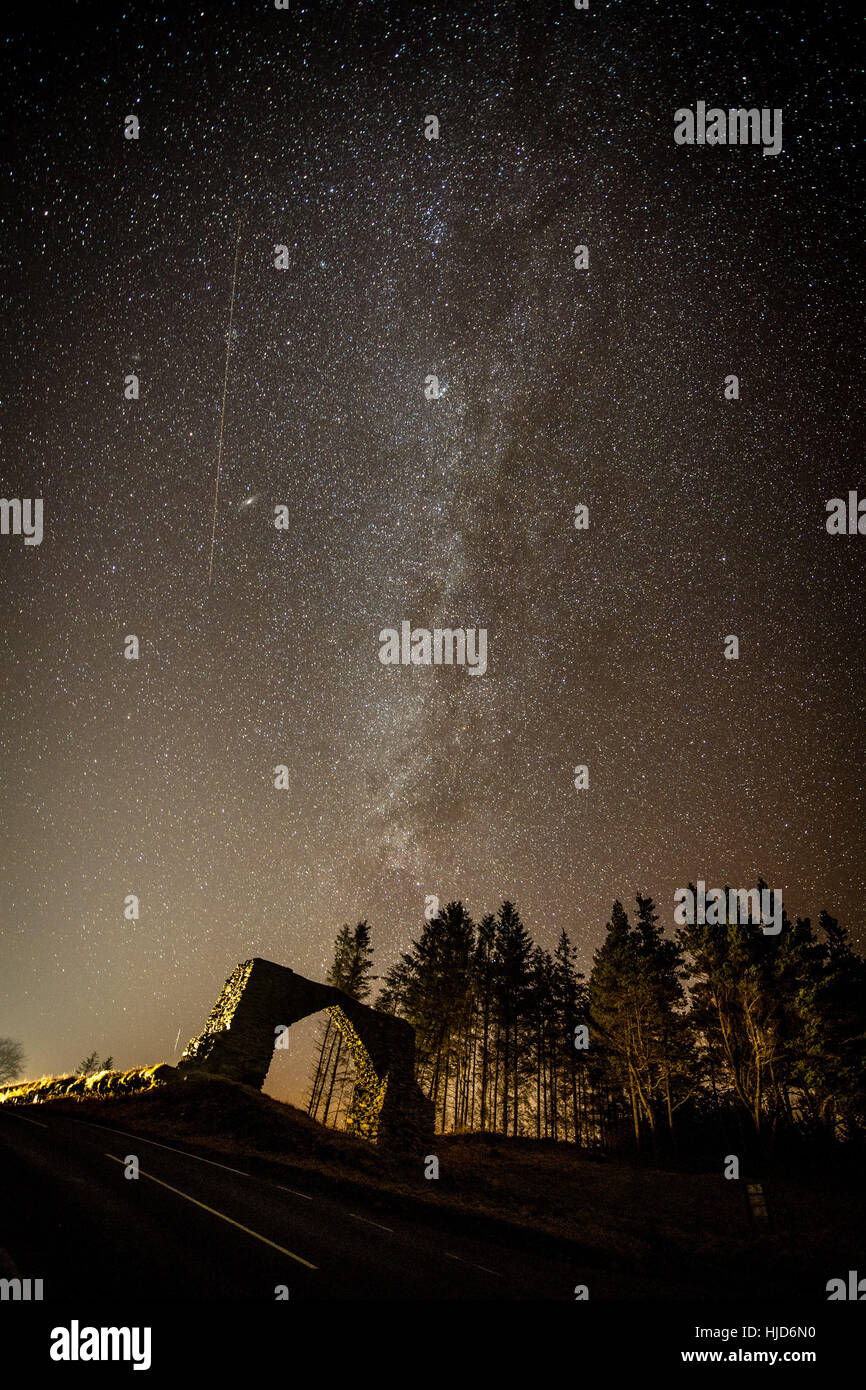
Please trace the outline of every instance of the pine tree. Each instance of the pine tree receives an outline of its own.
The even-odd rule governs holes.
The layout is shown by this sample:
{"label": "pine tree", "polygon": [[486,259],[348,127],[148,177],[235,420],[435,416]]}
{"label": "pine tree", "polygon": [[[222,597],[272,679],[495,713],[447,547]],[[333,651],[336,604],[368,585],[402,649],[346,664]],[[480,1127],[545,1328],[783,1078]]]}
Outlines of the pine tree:
{"label": "pine tree", "polygon": [[677,942],[665,938],[652,899],[637,895],[637,925],[632,929],[621,903],[615,901],[605,941],[596,953],[590,981],[590,1012],[592,1025],[607,1060],[610,1080],[628,1094],[636,1147],[642,1147],[644,1126],[648,1127],[654,1152],[658,1152],[660,1115],[664,1112],[672,1135],[674,1110],[673,1079],[683,1066],[685,1056],[686,1022],[683,1016],[682,951]]}
{"label": "pine tree", "polygon": [[581,993],[582,975],[575,970],[576,951],[564,929],[560,934],[554,954],[552,979],[553,1019],[553,1083],[552,1138],[572,1138],[579,1144],[582,1139],[581,1099],[587,1083],[585,1068],[586,1049],[577,1049],[575,1040],[577,1027],[585,1021]]}
{"label": "pine tree", "polygon": [[802,1047],[793,1067],[793,1079],[802,1122],[833,1140],[840,1133],[850,1138],[866,1123],[866,988],[866,961],[851,949],[847,931],[825,910],[819,915],[819,928],[824,939],[815,952],[811,977],[797,997],[801,1026]]}
{"label": "pine tree", "polygon": [[421,935],[386,974],[380,1006],[407,1019],[415,1030],[418,1081],[433,1101],[441,1128],[449,1127],[457,1127],[471,1051],[467,1041],[473,1009],[473,962],[475,954],[475,926],[461,902],[450,902],[431,922],[425,922]]}
{"label": "pine tree", "polygon": [[500,908],[496,922],[494,944],[495,977],[494,983],[502,1062],[502,1131],[507,1134],[511,1125],[512,1134],[517,1135],[520,1098],[520,1058],[525,1026],[525,1015],[531,991],[530,964],[533,944],[514,904],[506,900]]}
{"label": "pine tree", "polygon": [[486,914],[479,923],[473,962],[473,993],[478,1002],[478,1014],[480,1029],[478,1044],[480,1052],[480,1093],[479,1120],[481,1131],[487,1127],[488,1117],[488,1094],[491,1050],[490,1034],[493,999],[494,966],[493,961],[496,921],[494,914]]}
{"label": "pine tree", "polygon": [[[717,1094],[734,1096],[748,1114],[756,1136],[761,1134],[779,1088],[778,1068],[784,1063],[783,1013],[786,1005],[783,978],[792,974],[793,959],[786,960],[787,944],[780,951],[775,937],[766,936],[758,922],[729,921],[725,926],[695,923],[679,928],[678,942],[691,961],[691,1021],[703,1039],[707,1061],[714,1071]],[[784,912],[780,942],[791,933],[791,925]],[[759,879],[759,892],[767,886]]]}

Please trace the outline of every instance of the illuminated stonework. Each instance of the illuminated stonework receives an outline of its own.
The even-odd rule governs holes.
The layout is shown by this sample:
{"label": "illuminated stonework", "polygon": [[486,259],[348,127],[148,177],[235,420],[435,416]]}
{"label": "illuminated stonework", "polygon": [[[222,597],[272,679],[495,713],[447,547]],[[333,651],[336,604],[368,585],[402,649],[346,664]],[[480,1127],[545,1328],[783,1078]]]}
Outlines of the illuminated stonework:
{"label": "illuminated stonework", "polygon": [[345,1040],[356,1066],[356,1077],[351,1104],[346,1120],[346,1128],[374,1142],[377,1138],[381,1113],[388,1086],[388,1073],[380,1079],[368,1053],[352,1024],[341,1008],[332,1005],[327,1011]]}
{"label": "illuminated stonework", "polygon": [[280,965],[256,957],[238,965],[223,987],[201,1033],[190,1041],[178,1064],[180,1070],[216,1073],[260,1090],[268,1073],[275,1042],[275,1030],[326,1009],[345,1038],[358,1070],[346,1127],[372,1141],[405,1148],[423,1144],[433,1132],[433,1109],[414,1079],[414,1031],[408,1022],[370,1008],[331,986],[311,981]]}

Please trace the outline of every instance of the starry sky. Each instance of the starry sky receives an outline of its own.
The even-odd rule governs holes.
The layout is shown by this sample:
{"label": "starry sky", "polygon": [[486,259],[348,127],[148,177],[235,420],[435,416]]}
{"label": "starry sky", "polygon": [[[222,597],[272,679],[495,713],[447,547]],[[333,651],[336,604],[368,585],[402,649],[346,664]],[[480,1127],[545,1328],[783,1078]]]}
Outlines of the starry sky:
{"label": "starry sky", "polygon": [[[510,896],[543,946],[567,928],[587,969],[615,897],[652,892],[670,926],[675,888],[689,883],[781,886],[790,915],[829,908],[864,942],[864,538],[827,535],[826,501],[866,485],[857,415],[863,376],[855,344],[862,308],[851,7],[661,3],[520,4],[212,3],[173,8],[118,2],[12,10],[3,28],[2,495],[44,498],[44,543],[0,536],[0,1032],[24,1043],[30,1075],[69,1068],[94,1047],[125,1067],[178,1056],[236,962],[257,954],[323,979],[341,923],[370,920],[380,975],[421,928],[426,895],[462,899],[476,918]],[[674,145],[674,110],[697,103],[783,108],[783,152]],[[378,632],[405,619],[420,627],[486,627],[488,671],[381,665]],[[208,571],[235,245],[239,236],[212,583]],[[277,1090],[298,1097],[310,1057],[299,1047]],[[139,374],[141,399],[124,400],[124,377]],[[140,637],[140,660],[123,659],[125,635]],[[727,374],[740,377],[740,400],[723,399]],[[140,896],[140,920],[123,918],[128,893]],[[589,246],[590,270],[573,268],[576,245]],[[589,790],[574,789],[575,765],[589,766]],[[722,655],[729,633],[740,637],[740,660]],[[441,122],[438,142],[423,138],[428,113]],[[129,113],[141,121],[138,141],[122,137]],[[273,788],[276,765],[289,767],[289,790]],[[274,269],[274,246],[288,246],[289,269]],[[574,529],[576,505],[589,506],[589,529]],[[427,375],[440,377],[441,398],[425,399]],[[274,528],[274,506],[289,507],[288,529]]]}

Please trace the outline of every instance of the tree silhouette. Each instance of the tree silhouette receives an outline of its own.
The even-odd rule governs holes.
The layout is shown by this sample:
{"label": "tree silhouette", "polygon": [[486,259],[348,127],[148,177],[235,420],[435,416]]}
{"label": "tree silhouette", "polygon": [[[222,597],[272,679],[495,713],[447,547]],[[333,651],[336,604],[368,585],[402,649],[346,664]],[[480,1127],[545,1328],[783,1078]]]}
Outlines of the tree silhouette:
{"label": "tree silhouette", "polygon": [[24,1067],[25,1059],[22,1044],[10,1038],[0,1038],[0,1085],[16,1080],[20,1075]]}

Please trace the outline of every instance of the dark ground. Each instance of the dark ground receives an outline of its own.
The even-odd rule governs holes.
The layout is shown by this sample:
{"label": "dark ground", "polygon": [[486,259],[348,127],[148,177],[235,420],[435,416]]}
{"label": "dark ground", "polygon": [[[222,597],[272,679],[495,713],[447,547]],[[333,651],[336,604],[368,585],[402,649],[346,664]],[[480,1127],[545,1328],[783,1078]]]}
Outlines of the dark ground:
{"label": "dark ground", "polygon": [[[866,1201],[861,1184],[845,1171],[764,1177],[772,1228],[759,1236],[749,1220],[744,1181],[727,1181],[718,1173],[686,1173],[582,1153],[571,1145],[489,1136],[435,1136],[428,1149],[439,1157],[439,1181],[425,1180],[423,1155],[399,1158],[317,1124],[301,1112],[232,1083],[186,1081],[128,1097],[0,1108],[0,1168],[4,1192],[16,1198],[4,1206],[0,1259],[22,1276],[46,1279],[46,1298],[67,1296],[74,1288],[109,1295],[121,1280],[125,1293],[147,1299],[273,1299],[275,1285],[285,1283],[294,1299],[574,1299],[575,1285],[586,1284],[593,1299],[826,1299],[826,1280],[863,1265]],[[125,1179],[122,1161],[137,1154],[142,1177]]]}

